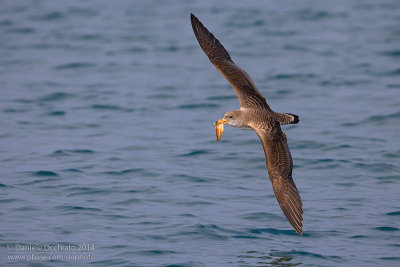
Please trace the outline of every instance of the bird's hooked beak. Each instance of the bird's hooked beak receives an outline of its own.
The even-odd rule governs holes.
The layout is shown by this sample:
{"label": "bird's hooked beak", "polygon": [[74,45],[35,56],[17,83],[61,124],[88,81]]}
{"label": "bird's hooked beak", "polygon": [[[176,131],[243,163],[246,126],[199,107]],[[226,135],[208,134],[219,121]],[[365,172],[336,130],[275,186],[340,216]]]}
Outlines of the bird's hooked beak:
{"label": "bird's hooked beak", "polygon": [[221,137],[224,130],[224,123],[225,125],[228,121],[226,119],[222,118],[223,119],[220,119],[214,122],[214,124],[216,128],[216,133],[217,141],[219,141]]}

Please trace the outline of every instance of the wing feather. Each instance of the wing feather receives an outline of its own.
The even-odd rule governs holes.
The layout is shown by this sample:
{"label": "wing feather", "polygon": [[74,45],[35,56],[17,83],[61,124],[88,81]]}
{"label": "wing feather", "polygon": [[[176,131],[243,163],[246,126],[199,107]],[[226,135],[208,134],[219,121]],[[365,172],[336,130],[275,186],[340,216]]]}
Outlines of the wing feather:
{"label": "wing feather", "polygon": [[260,107],[269,108],[265,99],[258,90],[250,76],[242,69],[237,66],[232,60],[228,52],[214,35],[208,31],[206,27],[199,21],[197,17],[191,14],[191,22],[194,33],[202,49],[219,72],[223,75],[233,88],[237,94],[240,106],[244,108]]}
{"label": "wing feather", "polygon": [[297,188],[292,178],[292,174],[293,164],[291,155],[287,143],[285,134],[281,131],[279,131],[271,137],[271,133],[268,133],[264,130],[255,130],[262,143],[264,150],[269,176],[272,183],[273,189],[278,202],[284,214],[290,223],[299,235],[302,236],[302,216],[303,212],[301,198]]}

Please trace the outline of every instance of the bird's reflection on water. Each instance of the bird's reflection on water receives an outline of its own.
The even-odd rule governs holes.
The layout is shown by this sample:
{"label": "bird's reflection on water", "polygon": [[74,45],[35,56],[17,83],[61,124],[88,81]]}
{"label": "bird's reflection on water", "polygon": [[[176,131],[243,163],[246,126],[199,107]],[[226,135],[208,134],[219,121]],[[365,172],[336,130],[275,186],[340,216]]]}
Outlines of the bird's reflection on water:
{"label": "bird's reflection on water", "polygon": [[241,255],[237,256],[238,260],[237,262],[238,266],[260,266],[258,267],[267,266],[280,266],[285,267],[294,266],[298,266],[302,264],[301,262],[293,262],[294,256],[286,253],[289,252],[282,252],[273,250],[270,252],[247,251],[245,255]]}

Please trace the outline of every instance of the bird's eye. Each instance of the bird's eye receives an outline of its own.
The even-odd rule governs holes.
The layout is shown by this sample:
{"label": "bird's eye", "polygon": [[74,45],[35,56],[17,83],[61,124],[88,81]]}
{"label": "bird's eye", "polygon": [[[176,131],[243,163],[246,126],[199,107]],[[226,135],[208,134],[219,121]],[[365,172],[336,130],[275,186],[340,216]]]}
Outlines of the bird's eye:
{"label": "bird's eye", "polygon": [[228,116],[229,120],[230,119],[234,118],[232,116]]}

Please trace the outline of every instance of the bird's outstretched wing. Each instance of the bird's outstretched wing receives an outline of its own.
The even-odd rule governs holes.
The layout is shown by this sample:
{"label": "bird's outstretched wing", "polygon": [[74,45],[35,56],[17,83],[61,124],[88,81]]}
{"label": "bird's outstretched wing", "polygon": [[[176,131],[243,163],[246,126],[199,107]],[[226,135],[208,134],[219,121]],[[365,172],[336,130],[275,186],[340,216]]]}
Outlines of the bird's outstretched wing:
{"label": "bird's outstretched wing", "polygon": [[284,214],[290,223],[299,235],[302,236],[302,216],[303,212],[301,199],[297,188],[292,178],[292,170],[293,166],[291,154],[288,147],[286,136],[282,131],[278,131],[279,133],[271,135],[264,130],[255,130],[262,143],[264,150],[269,175],[275,195]]}
{"label": "bird's outstretched wing", "polygon": [[219,72],[226,78],[237,94],[240,106],[244,108],[263,107],[269,109],[265,99],[258,90],[253,81],[247,73],[236,65],[235,64],[226,50],[220,42],[215,38],[213,34],[208,31],[206,27],[199,21],[197,17],[191,14],[191,22],[194,33],[202,49]]}

